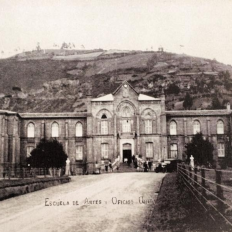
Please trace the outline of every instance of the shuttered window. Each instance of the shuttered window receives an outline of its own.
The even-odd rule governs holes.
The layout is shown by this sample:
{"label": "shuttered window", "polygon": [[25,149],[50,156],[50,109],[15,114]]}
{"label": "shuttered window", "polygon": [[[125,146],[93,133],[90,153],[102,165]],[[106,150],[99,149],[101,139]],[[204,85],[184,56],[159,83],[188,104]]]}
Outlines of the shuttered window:
{"label": "shuttered window", "polygon": [[148,134],[152,134],[152,120],[145,120],[145,133]]}
{"label": "shuttered window", "polygon": [[101,134],[106,135],[104,134],[108,134],[108,121],[107,120],[103,120],[102,122],[101,120]]}
{"label": "shuttered window", "polygon": [[102,145],[101,143],[101,154],[102,158],[106,158],[104,159],[108,158],[109,147],[107,143],[103,143]]}
{"label": "shuttered window", "polygon": [[76,149],[76,160],[83,160],[83,146],[77,146]]}
{"label": "shuttered window", "polygon": [[153,143],[146,143],[146,158],[153,158]]}
{"label": "shuttered window", "polygon": [[225,147],[223,143],[218,143],[218,157],[225,157]]}
{"label": "shuttered window", "polygon": [[170,149],[170,157],[168,158],[177,158],[178,149],[177,144],[171,144]]}

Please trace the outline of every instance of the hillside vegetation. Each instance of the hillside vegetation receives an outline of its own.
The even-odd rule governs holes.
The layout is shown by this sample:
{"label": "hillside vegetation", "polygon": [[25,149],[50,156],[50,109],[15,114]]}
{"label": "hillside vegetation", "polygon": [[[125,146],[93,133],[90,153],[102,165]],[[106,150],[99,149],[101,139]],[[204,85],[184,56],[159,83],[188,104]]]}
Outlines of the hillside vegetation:
{"label": "hillside vegetation", "polygon": [[[157,52],[126,51],[112,50],[107,51],[99,50],[72,52],[58,52],[46,50],[46,52],[35,52],[20,54],[10,59],[0,60],[0,108],[20,112],[41,112],[86,111],[86,93],[91,92],[93,97],[97,97],[114,91],[120,84],[123,80],[127,80],[138,92],[158,97],[164,90],[166,97],[166,108],[170,110],[189,109],[211,109],[224,108],[227,102],[231,101],[232,91],[232,67],[213,60],[169,53],[161,51]],[[185,97],[187,93],[191,99],[186,103]]]}

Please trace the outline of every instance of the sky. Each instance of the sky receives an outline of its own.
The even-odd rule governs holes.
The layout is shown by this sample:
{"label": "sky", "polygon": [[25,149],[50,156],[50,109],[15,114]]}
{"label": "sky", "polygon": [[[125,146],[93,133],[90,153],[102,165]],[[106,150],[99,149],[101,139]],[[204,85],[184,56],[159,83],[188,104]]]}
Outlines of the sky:
{"label": "sky", "polygon": [[34,50],[39,42],[42,49],[51,48],[56,44],[60,47],[63,42],[75,44],[76,49],[82,49],[82,45],[87,49],[92,49],[96,48],[109,49],[142,50],[158,50],[159,45],[163,47],[165,51],[177,53],[183,53],[194,56],[215,59],[226,64],[232,64],[232,0],[130,0],[23,0],[0,0],[0,58],[13,55],[18,52]]}

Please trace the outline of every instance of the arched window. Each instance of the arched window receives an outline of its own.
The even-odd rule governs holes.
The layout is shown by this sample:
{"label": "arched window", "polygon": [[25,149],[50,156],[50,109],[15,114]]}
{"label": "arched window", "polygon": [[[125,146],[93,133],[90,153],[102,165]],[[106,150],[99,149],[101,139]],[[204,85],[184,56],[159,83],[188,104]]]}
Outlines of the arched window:
{"label": "arched window", "polygon": [[170,135],[177,135],[177,123],[175,121],[171,121],[170,126]]}
{"label": "arched window", "polygon": [[76,125],[76,137],[82,137],[83,135],[83,127],[82,123],[78,122]]}
{"label": "arched window", "polygon": [[200,122],[196,120],[195,120],[193,124],[193,134],[201,133],[200,132]]}
{"label": "arched window", "polygon": [[35,125],[33,123],[29,123],[27,127],[27,137],[30,138],[34,138],[35,136]]}
{"label": "arched window", "polygon": [[148,134],[152,134],[152,120],[148,119],[146,119],[145,122],[145,133]]}
{"label": "arched window", "polygon": [[52,137],[59,137],[59,126],[57,122],[54,122],[52,125]]}
{"label": "arched window", "polygon": [[217,134],[224,134],[224,124],[222,120],[219,120],[217,123]]}
{"label": "arched window", "polygon": [[108,124],[107,117],[104,113],[101,118],[101,134],[108,134]]}

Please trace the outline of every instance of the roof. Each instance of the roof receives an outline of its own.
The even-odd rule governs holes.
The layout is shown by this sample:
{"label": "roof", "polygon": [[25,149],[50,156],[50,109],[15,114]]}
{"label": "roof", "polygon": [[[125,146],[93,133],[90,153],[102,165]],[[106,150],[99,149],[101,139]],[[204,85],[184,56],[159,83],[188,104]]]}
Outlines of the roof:
{"label": "roof", "polygon": [[228,115],[232,113],[232,111],[230,110],[226,110],[226,109],[224,110],[191,110],[175,111],[165,111],[167,116],[215,116]]}
{"label": "roof", "polygon": [[160,100],[160,98],[155,98],[147,95],[141,94],[139,94],[138,99],[140,101],[145,101],[149,100],[147,101],[152,100]]}
{"label": "roof", "polygon": [[109,94],[107,95],[90,100],[94,102],[101,101],[113,101],[114,99],[114,98],[112,94]]}
{"label": "roof", "polygon": [[125,84],[128,84],[126,85],[130,86],[131,89],[135,91],[134,92],[138,94],[138,92],[126,81],[122,82],[122,83],[113,93],[113,95],[117,93],[120,88]]}
{"label": "roof", "polygon": [[0,110],[0,115],[1,113],[6,114],[17,114],[17,112],[10,111],[6,110]]}
{"label": "roof", "polygon": [[87,113],[68,112],[66,113],[19,113],[20,117],[25,118],[74,118],[72,117],[79,118],[86,117],[87,115]]}

